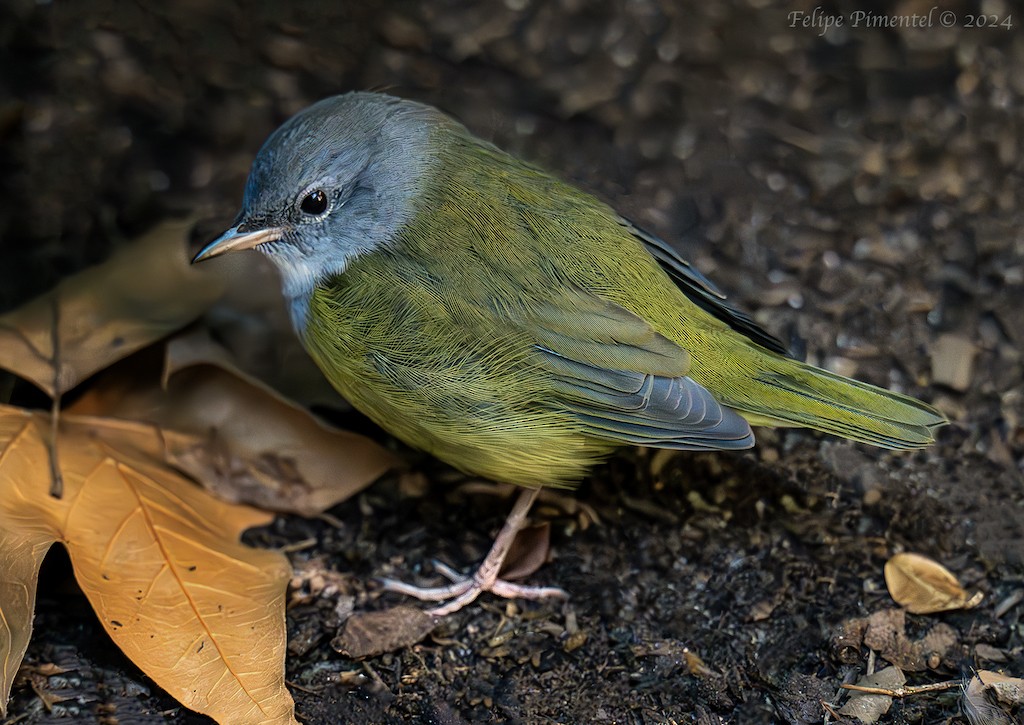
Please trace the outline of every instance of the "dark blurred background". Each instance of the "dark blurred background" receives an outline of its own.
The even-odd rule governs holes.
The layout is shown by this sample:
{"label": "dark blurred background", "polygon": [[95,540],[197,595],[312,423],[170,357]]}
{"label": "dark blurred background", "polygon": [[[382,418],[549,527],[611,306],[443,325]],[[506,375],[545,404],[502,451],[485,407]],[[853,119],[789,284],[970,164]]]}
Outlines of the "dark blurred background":
{"label": "dark blurred background", "polygon": [[[827,234],[832,251],[846,258],[864,238],[858,256],[914,254],[926,247],[926,265],[943,257],[970,263],[1011,232],[1019,159],[1020,32],[1002,27],[971,31],[962,27],[969,12],[1008,16],[1011,6],[998,2],[951,4],[955,26],[906,29],[792,27],[794,11],[834,14],[928,12],[928,3],[721,3],[564,1],[275,3],[271,2],[37,2],[13,0],[4,4],[0,48],[0,129],[4,188],[0,216],[4,261],[0,304],[7,308],[74,269],[103,258],[112,246],[174,211],[233,215],[250,160],[270,129],[314,99],[351,89],[379,89],[430,102],[458,116],[480,134],[596,191],[672,240],[703,223],[696,254],[769,270],[799,263],[807,234]],[[936,243],[891,239],[916,220],[942,237]],[[986,227],[971,235],[961,227],[962,214]],[[868,223],[847,224],[851,214],[861,213]],[[976,184],[994,181],[990,198]]]}
{"label": "dark blurred background", "polygon": [[[5,0],[0,11],[0,310],[7,310],[91,263],[167,216],[196,213],[209,219],[198,234],[213,234],[236,213],[250,162],[265,137],[280,122],[315,99],[353,89],[377,89],[438,105],[495,143],[589,189],[678,247],[756,318],[815,363],[933,400],[956,421],[939,446],[914,458],[889,458],[802,434],[766,434],[752,458],[682,459],[671,497],[656,504],[680,515],[667,523],[600,497],[625,486],[638,497],[666,496],[639,454],[627,454],[581,493],[616,512],[610,530],[560,542],[567,558],[591,572],[588,586],[621,592],[622,603],[594,608],[586,595],[574,598],[592,639],[566,667],[624,673],[568,682],[587,695],[564,705],[537,695],[559,685],[509,666],[469,671],[492,689],[475,690],[458,679],[419,685],[372,711],[382,718],[483,718],[499,690],[505,699],[493,719],[720,722],[821,721],[820,698],[807,696],[808,720],[794,691],[832,693],[850,664],[835,661],[828,638],[843,617],[877,609],[883,555],[904,546],[961,563],[995,599],[1024,578],[1022,524],[1024,281],[1022,106],[1024,95],[1024,11],[1002,0],[943,3],[941,20],[931,1],[873,2],[490,0],[483,2],[170,2]],[[686,675],[685,667],[630,658],[638,643],[671,639],[692,644],[721,676],[713,687]],[[989,621],[953,620],[968,662],[979,632],[1022,664],[1019,630],[988,613]],[[778,572],[773,582],[807,581],[802,595],[780,594],[763,617],[750,608],[770,589],[756,572]],[[930,722],[964,722],[953,703],[900,705]],[[930,16],[929,27],[866,27],[867,17],[905,17]],[[700,487],[718,509],[693,508],[679,481]],[[741,569],[728,596],[708,585],[729,565]],[[814,17],[843,17],[846,25],[825,31]]]}

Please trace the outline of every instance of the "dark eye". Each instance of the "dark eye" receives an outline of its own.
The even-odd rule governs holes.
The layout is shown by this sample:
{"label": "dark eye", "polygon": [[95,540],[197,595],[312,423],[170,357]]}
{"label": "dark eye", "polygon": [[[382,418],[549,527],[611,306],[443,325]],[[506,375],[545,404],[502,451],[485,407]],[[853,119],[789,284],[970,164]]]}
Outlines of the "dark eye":
{"label": "dark eye", "polygon": [[324,191],[320,190],[315,190],[306,195],[302,200],[300,204],[300,208],[303,213],[316,216],[322,214],[327,210],[328,204],[328,198]]}

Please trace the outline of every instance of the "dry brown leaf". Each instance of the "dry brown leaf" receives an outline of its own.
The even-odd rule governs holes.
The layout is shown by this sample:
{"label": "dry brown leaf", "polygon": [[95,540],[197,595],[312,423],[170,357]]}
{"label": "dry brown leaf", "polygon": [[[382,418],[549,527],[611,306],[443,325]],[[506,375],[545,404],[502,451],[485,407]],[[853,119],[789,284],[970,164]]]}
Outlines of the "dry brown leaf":
{"label": "dry brown leaf", "polygon": [[864,631],[863,644],[878,653],[882,658],[906,672],[916,672],[938,668],[960,643],[958,633],[948,624],[941,622],[933,626],[922,637],[911,640],[906,632],[906,610],[894,608],[873,613],[866,620]]}
{"label": "dry brown leaf", "polygon": [[502,579],[513,581],[524,579],[538,570],[547,562],[550,552],[550,522],[545,522],[535,525],[529,526],[519,531],[515,537],[503,564],[499,575]]}
{"label": "dry brown leaf", "polygon": [[974,608],[984,596],[979,592],[969,597],[954,575],[941,565],[926,557],[911,553],[895,554],[884,566],[884,576],[889,592],[894,601],[914,614],[927,614],[957,609]]}
{"label": "dry brown leaf", "polygon": [[[71,407],[68,412],[148,421],[162,428],[169,462],[184,471],[225,500],[251,504],[267,509],[314,515],[362,490],[398,462],[390,452],[364,436],[330,427],[259,382],[234,368],[227,353],[209,344],[210,349],[194,358],[199,347],[190,334],[185,345],[168,344],[165,387],[138,382],[139,378],[112,371]],[[220,364],[193,364],[194,359],[211,360],[224,356]]]}
{"label": "dry brown leaf", "polygon": [[61,500],[48,496],[48,416],[0,405],[0,620],[7,626],[0,628],[0,699],[5,703],[29,638],[38,567],[47,548],[56,540],[66,545],[79,583],[111,637],[153,680],[188,707],[224,723],[294,723],[293,703],[284,683],[285,630],[284,595],[291,568],[280,553],[244,547],[237,539],[244,529],[266,523],[270,516],[251,508],[221,503],[164,464],[160,433],[150,426],[86,417],[63,417],[60,426],[59,466],[66,484]]}
{"label": "dry brown leaf", "polygon": [[[841,714],[856,718],[863,723],[875,723],[888,712],[894,699],[888,695],[859,692],[854,692],[839,711]],[[906,678],[901,670],[897,667],[886,667],[878,672],[863,676],[857,680],[856,685],[863,687],[895,690],[906,684]]]}
{"label": "dry brown leaf", "polygon": [[[294,332],[287,305],[283,297],[279,275],[263,254],[248,255],[227,255],[211,262],[223,265],[228,283],[226,293],[204,315],[203,324],[230,353],[232,365],[275,389],[288,398],[304,406],[319,405],[348,409],[348,404],[333,388],[303,348]],[[217,359],[204,360],[198,357],[192,362],[208,362],[219,364]]]}
{"label": "dry brown leaf", "polygon": [[342,655],[356,659],[361,659],[408,647],[419,642],[437,626],[438,620],[420,609],[409,606],[398,606],[387,610],[355,613],[347,619],[341,632],[331,643],[332,647]]}
{"label": "dry brown leaf", "polygon": [[1001,705],[1011,708],[1021,705],[1024,700],[1024,682],[1018,678],[1011,678],[992,671],[982,670],[976,672],[962,691],[961,705],[970,722],[974,725],[1010,725],[1014,722]]}
{"label": "dry brown leaf", "polygon": [[981,681],[986,688],[992,691],[1000,702],[1010,706],[1017,706],[1024,705],[1024,679],[1005,675],[989,670],[981,670],[976,673],[976,677]]}
{"label": "dry brown leaf", "polygon": [[201,315],[224,290],[224,275],[216,269],[190,267],[185,241],[191,222],[164,223],[135,243],[122,249],[105,263],[64,280],[51,291],[0,318],[0,366],[32,382],[53,397],[74,387],[87,377],[177,329]]}
{"label": "dry brown leaf", "polygon": [[[6,715],[6,704],[10,690],[29,643],[34,609],[38,572],[44,558],[54,539],[45,532],[22,531],[15,533],[7,529],[7,522],[0,516],[0,621],[4,625],[0,629],[0,716]],[[0,440],[6,440],[5,431],[0,428]],[[6,422],[0,419],[0,427]]]}

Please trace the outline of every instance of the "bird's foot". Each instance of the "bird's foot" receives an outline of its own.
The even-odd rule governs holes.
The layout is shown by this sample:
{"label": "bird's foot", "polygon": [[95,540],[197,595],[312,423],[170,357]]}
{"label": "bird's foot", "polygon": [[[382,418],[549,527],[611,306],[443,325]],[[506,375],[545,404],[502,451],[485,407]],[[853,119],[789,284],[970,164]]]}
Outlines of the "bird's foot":
{"label": "bird's foot", "polygon": [[486,558],[472,576],[464,577],[440,562],[434,562],[439,572],[451,581],[449,585],[437,587],[420,587],[390,579],[381,580],[384,590],[399,593],[426,601],[446,602],[427,611],[431,616],[440,617],[457,611],[474,601],[483,592],[489,592],[503,598],[543,599],[548,598],[568,598],[568,594],[558,587],[536,587],[517,584],[499,578],[500,572],[517,534],[524,528],[527,513],[538,493],[537,488],[522,491]]}
{"label": "bird's foot", "polygon": [[522,585],[498,578],[495,569],[488,574],[488,562],[486,560],[472,576],[462,576],[446,565],[440,562],[434,562],[435,568],[453,583],[445,586],[433,587],[421,587],[390,579],[381,580],[384,590],[407,595],[424,601],[445,602],[444,604],[426,610],[431,616],[440,617],[456,612],[471,603],[483,592],[488,592],[502,598],[538,600],[552,598],[568,598],[567,592],[560,588]]}

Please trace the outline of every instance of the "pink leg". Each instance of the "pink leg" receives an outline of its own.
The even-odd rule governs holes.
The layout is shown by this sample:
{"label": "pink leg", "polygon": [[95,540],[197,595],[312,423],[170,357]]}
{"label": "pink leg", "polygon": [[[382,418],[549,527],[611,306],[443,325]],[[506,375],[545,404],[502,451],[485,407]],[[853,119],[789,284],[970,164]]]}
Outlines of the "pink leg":
{"label": "pink leg", "polygon": [[524,489],[520,494],[487,556],[471,577],[459,577],[454,571],[443,565],[438,566],[440,572],[453,581],[451,585],[437,587],[419,587],[389,579],[383,580],[384,589],[427,601],[448,601],[443,605],[427,610],[428,614],[439,617],[455,612],[474,601],[481,593],[486,591],[503,598],[541,599],[546,598],[568,598],[564,590],[554,587],[534,587],[516,584],[499,579],[498,574],[517,534],[525,525],[527,515],[540,489]]}

